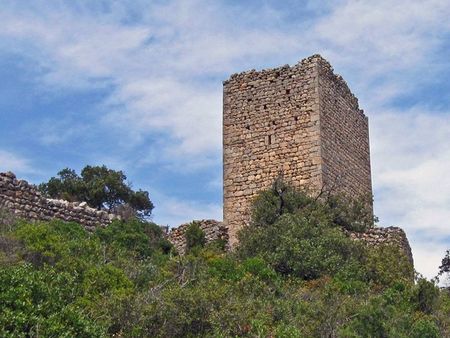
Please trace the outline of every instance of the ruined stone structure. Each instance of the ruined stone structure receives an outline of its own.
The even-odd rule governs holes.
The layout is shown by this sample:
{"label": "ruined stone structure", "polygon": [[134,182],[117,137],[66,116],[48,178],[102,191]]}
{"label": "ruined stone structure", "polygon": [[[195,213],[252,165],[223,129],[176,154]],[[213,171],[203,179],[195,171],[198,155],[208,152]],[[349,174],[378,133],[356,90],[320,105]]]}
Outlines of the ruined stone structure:
{"label": "ruined stone structure", "polygon": [[10,173],[0,173],[0,207],[6,210],[19,218],[34,221],[45,221],[53,219],[58,219],[69,222],[75,222],[81,224],[88,230],[92,230],[99,226],[106,226],[119,216],[89,207],[85,202],[70,202],[62,200],[48,199],[42,196],[38,190],[32,185],[23,180],[17,180],[15,174]]}
{"label": "ruined stone structure", "polygon": [[370,246],[375,247],[383,245],[390,245],[399,248],[405,255],[413,267],[413,258],[411,248],[409,242],[405,233],[402,228],[396,227],[376,227],[368,229],[364,232],[356,232],[344,231],[352,240],[361,241]]}
{"label": "ruined stone structure", "polygon": [[[323,190],[342,192],[355,196],[372,194],[369,149],[368,122],[356,99],[343,79],[334,73],[329,63],[318,55],[314,55],[291,67],[287,66],[258,72],[251,71],[233,75],[224,84],[223,131],[224,159],[224,222],[209,220],[198,221],[200,227],[205,233],[206,241],[223,240],[228,248],[236,244],[238,230],[249,222],[251,202],[258,192],[269,187],[277,176],[282,174],[285,180],[297,187],[308,189],[313,195]],[[88,207],[86,203],[71,203],[67,201],[48,199],[42,196],[35,187],[22,180],[17,180],[13,173],[0,173],[0,208],[26,220],[49,220],[53,218],[80,223],[88,230],[109,224],[118,216]],[[372,228],[363,233],[344,231],[351,239],[362,241],[368,245],[375,246],[387,244],[399,247],[412,262],[412,254],[406,235],[402,229],[394,227],[384,228]],[[186,250],[186,230],[189,224],[184,224],[167,232],[167,237],[182,255]]]}
{"label": "ruined stone structure", "polygon": [[[0,222],[5,221],[1,210],[5,210],[14,217],[32,221],[46,221],[54,219],[79,223],[89,231],[93,230],[97,227],[104,227],[111,223],[118,216],[91,208],[84,203],[72,202],[61,200],[47,199],[38,192],[35,187],[23,180],[18,180],[13,173],[0,173]],[[387,244],[399,247],[406,255],[412,263],[412,253],[406,235],[401,228],[393,227],[386,228],[372,228],[363,233],[344,231],[351,239],[362,241],[368,245],[375,246]],[[221,222],[214,220],[201,220],[196,221],[205,234],[206,244],[219,240],[223,241],[226,248],[229,248],[229,237],[228,228]],[[170,230],[167,234],[167,238],[181,255],[186,251],[186,241],[185,232],[190,223],[186,223]]]}
{"label": "ruined stone structure", "polygon": [[[364,232],[353,232],[343,229],[342,230],[347,236],[356,241],[361,241],[369,246],[374,247],[385,245],[390,245],[399,248],[405,255],[413,266],[413,258],[410,246],[406,234],[401,228],[395,227],[388,227],[384,228],[380,227],[373,227]],[[196,221],[205,234],[206,244],[218,240],[223,240],[226,248],[229,248],[229,243],[228,230],[223,223],[215,220],[199,220],[201,221]],[[166,237],[174,246],[179,254],[184,254],[186,251],[186,238],[185,233],[190,223],[186,223],[170,230]]]}
{"label": "ruined stone structure", "polygon": [[358,100],[351,92],[342,77],[336,75],[328,62],[318,55],[313,55],[295,65],[260,71],[251,71],[233,75],[224,83],[223,92],[224,210],[224,222],[229,229],[231,246],[236,244],[238,230],[249,222],[251,202],[258,192],[269,187],[277,176],[282,174],[285,180],[297,187],[303,187],[314,193],[324,189],[342,192],[355,196],[372,194],[369,149],[368,120],[358,105]]}
{"label": "ruined stone structure", "polygon": [[[227,247],[228,241],[228,229],[222,224],[224,223],[214,220],[200,220],[196,221],[205,234],[206,244],[217,240],[223,240],[226,248]],[[186,251],[186,240],[185,233],[188,227],[192,223],[186,223],[176,228],[172,228],[167,237],[169,241],[173,244],[176,249],[180,254],[184,254]]]}

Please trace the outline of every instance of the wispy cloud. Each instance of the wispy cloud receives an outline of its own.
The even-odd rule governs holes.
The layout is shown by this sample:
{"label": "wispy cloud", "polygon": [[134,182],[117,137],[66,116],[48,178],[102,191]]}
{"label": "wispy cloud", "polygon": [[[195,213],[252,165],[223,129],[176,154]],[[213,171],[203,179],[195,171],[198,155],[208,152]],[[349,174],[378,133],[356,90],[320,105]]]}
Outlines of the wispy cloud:
{"label": "wispy cloud", "polygon": [[33,169],[29,160],[9,151],[3,150],[0,149],[0,172],[11,171],[19,174],[30,173],[36,172]]}
{"label": "wispy cloud", "polygon": [[[293,48],[298,41],[292,36],[285,36],[279,31],[266,31],[263,26],[251,29],[233,28],[231,19],[239,10],[226,11],[222,5],[200,1],[173,1],[162,5],[141,4],[143,13],[140,21],[130,25],[122,23],[124,12],[119,10],[99,17],[88,11],[73,12],[69,6],[44,6],[46,11],[33,12],[15,8],[3,12],[0,16],[5,28],[0,33],[5,37],[10,38],[16,49],[22,47],[22,52],[31,50],[42,70],[41,78],[46,85],[59,87],[102,86],[110,85],[114,90],[104,103],[111,112],[104,117],[103,121],[127,130],[136,142],[142,140],[138,135],[164,131],[171,137],[167,150],[182,155],[202,154],[220,151],[221,137],[221,77],[240,68],[236,65],[243,60],[279,53],[280,49]],[[240,13],[248,19],[256,16],[249,13]],[[217,75],[221,76],[212,81],[207,79]],[[53,142],[53,138],[44,141]]]}
{"label": "wispy cloud", "polygon": [[175,227],[193,220],[211,219],[222,220],[222,205],[210,203],[202,203],[197,201],[181,200],[177,198],[169,197],[160,194],[156,194],[155,197],[158,202],[158,206],[154,211],[154,217],[158,219],[158,223],[162,225],[168,225],[172,227]]}
{"label": "wispy cloud", "polygon": [[448,239],[450,235],[450,181],[446,179],[450,165],[450,150],[447,143],[450,138],[450,113],[440,112],[432,112],[424,107],[417,107],[402,112],[394,111],[372,117],[371,131],[372,143],[372,162],[375,191],[375,210],[382,220],[388,220],[392,223],[404,227],[411,240],[417,269],[430,277],[436,275],[438,266],[445,252],[445,248],[450,246]]}

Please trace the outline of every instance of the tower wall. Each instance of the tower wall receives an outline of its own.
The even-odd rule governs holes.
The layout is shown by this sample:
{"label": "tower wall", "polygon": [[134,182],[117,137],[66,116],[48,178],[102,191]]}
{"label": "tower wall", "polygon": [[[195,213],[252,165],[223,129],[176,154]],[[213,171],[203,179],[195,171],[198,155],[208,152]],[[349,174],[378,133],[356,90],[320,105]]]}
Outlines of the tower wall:
{"label": "tower wall", "polygon": [[308,186],[312,188],[321,186],[321,164],[319,136],[320,132],[319,121],[319,94],[317,86],[318,76],[314,59],[307,59],[293,67],[286,66],[260,72],[252,71],[233,75],[229,80],[224,82],[223,125],[224,169],[224,219],[229,229],[231,246],[235,244],[238,230],[249,223],[251,202],[260,190],[268,188],[281,171],[286,179],[296,185]]}
{"label": "tower wall", "polygon": [[232,75],[230,79],[224,82],[223,103],[224,193],[224,223],[228,227],[231,247],[236,244],[238,231],[250,222],[251,204],[258,192],[269,187],[278,175],[282,174],[285,180],[297,187],[306,188],[312,193],[331,187],[354,195],[371,193],[367,119],[359,108],[357,100],[340,77],[334,74],[330,64],[318,55],[314,55],[291,67],[287,66],[261,71],[251,71]]}
{"label": "tower wall", "polygon": [[328,62],[322,59],[317,59],[317,65],[319,77],[318,85],[320,99],[319,103],[320,117],[320,132],[322,163],[322,174],[324,187],[333,191],[342,192],[352,196],[367,195],[372,195],[369,141],[368,119],[360,108],[359,110],[358,100],[351,92],[346,83],[340,76],[336,75]]}

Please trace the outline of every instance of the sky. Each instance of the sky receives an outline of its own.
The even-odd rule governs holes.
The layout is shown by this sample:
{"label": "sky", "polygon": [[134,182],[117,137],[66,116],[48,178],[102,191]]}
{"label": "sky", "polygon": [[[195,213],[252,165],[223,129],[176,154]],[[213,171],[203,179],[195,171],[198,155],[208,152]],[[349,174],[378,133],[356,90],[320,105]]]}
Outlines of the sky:
{"label": "sky", "polygon": [[313,54],[321,54],[347,82],[369,118],[374,208],[382,226],[400,226],[406,231],[412,247],[416,270],[430,278],[435,276],[446,249],[450,249],[450,22],[450,4],[449,0],[274,1],[138,0],[128,1],[52,0],[14,1],[0,0],[0,171],[13,171],[20,178],[36,184],[47,180],[63,168],[69,167],[79,171],[86,165],[106,165],[113,169],[124,171],[134,188],[148,190],[155,207],[152,220],[159,224],[176,226],[194,219],[210,218],[222,220],[222,81],[237,72],[295,64],[300,60]]}

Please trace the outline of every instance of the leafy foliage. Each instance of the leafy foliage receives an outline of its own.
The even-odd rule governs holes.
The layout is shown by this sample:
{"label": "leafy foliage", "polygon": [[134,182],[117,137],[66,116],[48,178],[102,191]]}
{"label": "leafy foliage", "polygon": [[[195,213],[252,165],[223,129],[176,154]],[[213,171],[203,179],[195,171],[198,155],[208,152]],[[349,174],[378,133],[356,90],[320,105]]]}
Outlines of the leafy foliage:
{"label": "leafy foliage", "polygon": [[440,277],[445,276],[446,276],[449,289],[450,287],[450,250],[447,250],[445,255],[443,259],[442,260],[441,266],[439,268],[439,272],[437,277],[435,277],[439,280]]}
{"label": "leafy foliage", "polygon": [[271,265],[279,273],[291,275],[305,279],[315,279],[325,275],[335,274],[351,261],[361,259],[363,252],[362,247],[347,237],[341,229],[345,228],[351,230],[365,230],[371,223],[362,214],[366,215],[370,213],[363,210],[362,203],[353,202],[345,203],[343,197],[330,197],[324,201],[310,197],[304,192],[297,191],[278,178],[270,189],[261,193],[254,202],[252,224],[244,228],[239,235],[240,245],[238,249],[241,257],[261,257]]}
{"label": "leafy foliage", "polygon": [[[72,169],[66,168],[60,171],[57,177],[53,177],[46,183],[40,184],[38,188],[44,194],[52,198],[59,198],[71,201],[87,202],[89,206],[99,209],[106,207],[109,211],[120,212],[126,216],[149,216],[154,207],[150,200],[148,192],[140,190],[134,191],[126,181],[126,175],[121,171],[117,171],[109,169],[105,166],[86,166],[81,172],[81,177]],[[130,215],[130,208],[133,212]]]}
{"label": "leafy foliage", "polygon": [[204,247],[206,243],[205,233],[204,232],[200,227],[198,223],[198,222],[193,221],[187,228],[185,234],[187,251],[197,250],[200,248]]}
{"label": "leafy foliage", "polygon": [[395,247],[386,246],[370,249],[348,240],[341,229],[344,223],[351,229],[365,223],[358,220],[358,213],[348,212],[347,206],[321,199],[313,199],[286,186],[280,195],[272,191],[263,192],[255,202],[254,223],[241,232],[241,245],[236,252],[226,253],[217,246],[204,245],[204,235],[197,223],[192,223],[187,232],[190,250],[185,256],[174,255],[160,228],[154,224],[139,221],[115,222],[90,234],[75,223],[49,222],[34,224],[16,223],[0,226],[0,337],[104,337],[313,337],[450,337],[450,293],[440,289],[432,282],[421,278],[414,284],[410,264]]}
{"label": "leafy foliage", "polygon": [[74,303],[74,290],[77,290],[78,286],[73,275],[57,271],[53,268],[47,267],[41,270],[36,270],[29,264],[0,268],[0,336],[5,337],[15,337],[38,336],[49,337],[53,336],[64,337],[78,336],[83,337],[100,337],[104,335],[104,328],[86,315],[83,310]]}

